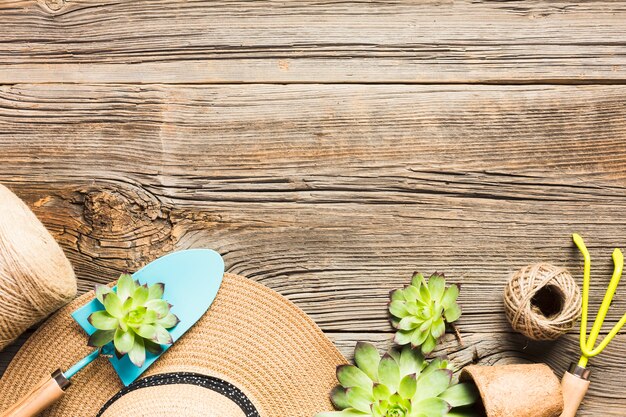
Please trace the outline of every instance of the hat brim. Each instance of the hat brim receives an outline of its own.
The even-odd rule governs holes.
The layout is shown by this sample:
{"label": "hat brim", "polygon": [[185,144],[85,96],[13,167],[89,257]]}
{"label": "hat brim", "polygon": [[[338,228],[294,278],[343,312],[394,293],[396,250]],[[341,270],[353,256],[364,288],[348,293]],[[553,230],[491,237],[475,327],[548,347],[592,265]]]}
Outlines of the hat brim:
{"label": "hat brim", "polygon": [[[136,385],[131,385],[123,389],[104,406],[96,417],[173,417],[193,417],[197,416],[208,417],[259,417],[258,412],[252,407],[245,407],[242,402],[232,398],[232,386],[225,389],[211,389],[192,380],[204,380],[199,374],[178,373],[157,375],[140,379]],[[247,402],[247,397],[242,399]]]}
{"label": "hat brim", "polygon": [[[146,372],[144,376],[181,372],[190,372],[222,379],[240,389],[250,400],[262,416],[277,416],[309,417],[317,412],[333,410],[328,398],[329,392],[336,383],[335,370],[338,365],[346,363],[345,359],[311,319],[290,301],[264,286],[237,275],[225,274],[219,293],[209,311]],[[71,317],[71,312],[92,299],[94,295],[90,292],[80,297],[60,310],[33,334],[16,355],[0,381],[0,410],[7,409],[39,381],[57,368],[66,369],[92,351],[87,345],[87,336]],[[100,358],[74,377],[63,398],[41,416],[94,416],[107,401],[124,387],[107,360]]]}

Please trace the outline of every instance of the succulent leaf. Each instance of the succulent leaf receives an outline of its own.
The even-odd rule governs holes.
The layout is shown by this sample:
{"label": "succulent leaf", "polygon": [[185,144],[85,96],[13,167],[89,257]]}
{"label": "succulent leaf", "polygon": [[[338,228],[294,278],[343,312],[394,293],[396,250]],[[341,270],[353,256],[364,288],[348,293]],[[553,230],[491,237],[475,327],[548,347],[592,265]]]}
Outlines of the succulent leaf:
{"label": "succulent leaf", "polygon": [[416,272],[413,276],[411,281],[411,285],[419,289],[421,286],[425,281],[423,275],[420,273]]}
{"label": "succulent leaf", "polygon": [[400,369],[398,364],[394,358],[387,354],[381,359],[378,370],[379,382],[389,387],[392,392],[397,392],[401,377],[400,373]]}
{"label": "succulent leaf", "polygon": [[172,337],[170,333],[162,326],[158,324],[155,324],[154,327],[156,330],[154,337],[151,339],[153,340],[160,344],[167,345],[169,345],[173,343]]}
{"label": "succulent leaf", "polygon": [[410,285],[402,289],[395,290],[391,294],[391,300],[389,304],[390,320],[392,324],[397,330],[394,340],[398,345],[406,345],[410,344],[414,347],[419,347],[424,354],[428,354],[434,350],[439,339],[444,335],[446,328],[446,323],[451,323],[457,320],[461,314],[461,310],[456,301],[459,293],[459,288],[455,284],[447,287],[444,275],[436,273],[430,276],[427,281],[421,274],[416,273],[413,277]]}
{"label": "succulent leaf", "polygon": [[165,317],[168,313],[169,315],[170,306],[165,300],[160,299],[156,300],[150,300],[145,303],[145,306],[147,309],[155,312],[158,319]]}
{"label": "succulent leaf", "polygon": [[372,409],[370,407],[373,400],[373,397],[371,393],[361,388],[357,387],[353,387],[346,390],[346,398],[350,406],[355,409],[359,411],[367,413]]}
{"label": "succulent leaf", "polygon": [[366,388],[372,386],[372,380],[361,370],[357,367],[352,365],[342,365],[337,368],[337,378],[341,385],[346,388],[359,387]]}
{"label": "succulent leaf", "polygon": [[164,292],[164,284],[162,283],[158,283],[151,285],[149,288],[149,293],[148,298],[149,300],[158,299],[162,299]]}
{"label": "succulent leaf", "polygon": [[[413,347],[419,347],[423,345],[429,335],[429,328],[423,329],[417,329],[414,331],[407,331],[406,334],[407,337],[410,337],[410,342]],[[421,350],[424,351],[424,349]]]}
{"label": "succulent leaf", "polygon": [[105,310],[112,316],[118,318],[118,319],[124,317],[124,312],[123,305],[120,299],[115,292],[111,292],[104,295],[103,297]]}
{"label": "succulent leaf", "polygon": [[395,290],[391,291],[390,295],[391,301],[406,301],[402,291],[402,290],[397,289],[399,290]]}
{"label": "succulent leaf", "polygon": [[399,361],[401,375],[420,374],[423,369],[427,366],[423,356],[420,351],[416,349],[412,349],[406,346],[402,349]]}
{"label": "succulent leaf", "polygon": [[409,330],[406,331],[400,330],[398,331],[397,331],[394,337],[394,342],[399,345],[406,345],[410,343],[411,343],[412,337],[414,333],[413,331]]}
{"label": "succulent leaf", "polygon": [[420,295],[419,289],[413,285],[409,285],[404,288],[402,292],[406,301],[415,301],[419,299]]}
{"label": "succulent leaf", "polygon": [[430,293],[431,299],[436,300],[441,300],[445,289],[445,280],[443,276],[437,275],[432,275],[428,281],[428,288]]}
{"label": "succulent leaf", "polygon": [[478,390],[475,385],[467,383],[460,383],[450,387],[439,396],[447,402],[453,407],[460,407],[473,404],[478,400],[479,396]]}
{"label": "succulent leaf", "polygon": [[400,320],[398,327],[398,329],[403,330],[413,330],[421,325],[423,323],[417,317],[413,316],[406,316]]}
{"label": "succulent leaf", "polygon": [[375,380],[378,378],[378,369],[381,358],[377,348],[368,343],[358,342],[355,349],[355,362],[358,368],[360,368],[370,379]]}
{"label": "succulent leaf", "polygon": [[452,371],[445,369],[439,369],[429,374],[425,374],[425,378],[421,378],[417,384],[416,393],[412,400],[419,401],[433,397],[437,397],[447,389],[451,383],[452,375]]}
{"label": "succulent leaf", "polygon": [[431,329],[431,334],[433,338],[437,339],[442,336],[445,332],[445,322],[443,317],[438,317],[437,319],[433,321]]}
{"label": "succulent leaf", "polygon": [[132,330],[124,331],[120,328],[118,328],[115,333],[114,340],[114,345],[116,350],[123,355],[129,352],[133,347],[135,340],[135,335]]}
{"label": "succulent leaf", "polygon": [[149,311],[145,314],[152,313],[154,314],[154,320],[151,315],[150,317],[144,320],[150,323],[156,323],[167,329],[171,328],[177,325],[180,321],[177,316],[172,313],[170,313],[166,316],[160,319],[156,319],[156,313],[152,312],[153,311]]}
{"label": "succulent leaf", "polygon": [[105,285],[100,284],[96,284],[95,287],[95,293],[96,297],[100,303],[104,304],[104,298],[103,300],[104,295],[113,292],[111,288]]}
{"label": "succulent leaf", "polygon": [[154,323],[160,320],[164,320],[168,318],[170,314],[171,315],[176,319],[176,325],[179,321],[178,319],[173,313],[169,313],[166,317],[162,319],[158,319],[157,317],[157,313],[155,311],[151,310],[146,310],[146,311],[143,317],[143,323],[150,324]]}
{"label": "succulent leaf", "polygon": [[401,300],[390,301],[389,310],[391,314],[399,318],[403,318],[409,314],[407,309],[406,302],[400,301]]}
{"label": "succulent leaf", "polygon": [[135,329],[135,333],[145,339],[155,339],[156,337],[157,330],[155,326],[150,324],[143,324],[141,325]]}
{"label": "succulent leaf", "polygon": [[97,311],[88,317],[88,321],[96,328],[102,330],[115,330],[118,326],[119,320],[111,315],[105,311]]}
{"label": "succulent leaf", "polygon": [[347,392],[346,394],[347,389],[339,385],[331,391],[330,397],[331,401],[336,408],[341,409],[349,408],[350,406],[347,399]]}
{"label": "succulent leaf", "polygon": [[[413,349],[409,346],[404,346],[401,350],[392,349],[381,358],[374,346],[367,343],[358,343],[355,352],[355,361],[357,365],[343,365],[337,368],[337,376],[340,384],[331,391],[331,400],[337,411],[333,412],[319,413],[315,417],[367,416],[372,417],[425,417],[452,416],[449,411],[457,412],[453,407],[461,406],[459,412],[465,413],[468,405],[476,400],[475,388],[463,384],[455,385],[452,380],[452,372],[447,368],[448,362],[443,359],[435,359],[428,363],[419,349]],[[376,361],[378,365],[376,376],[371,369]]]}
{"label": "succulent leaf", "polygon": [[161,298],[164,293],[164,285],[160,283],[149,286],[140,284],[132,278],[131,274],[122,274],[115,289],[105,286],[97,285],[95,290],[97,299],[104,305],[104,310],[94,312],[88,317],[89,322],[98,330],[91,336],[88,343],[92,346],[101,347],[112,342],[118,357],[128,354],[131,361],[137,366],[142,366],[146,357],[146,350],[153,354],[160,354],[163,350],[162,345],[168,345],[174,343],[172,337],[168,330],[176,326],[179,322],[178,317],[170,311],[171,305]]}
{"label": "succulent leaf", "polygon": [[392,394],[391,390],[385,385],[377,383],[374,386],[373,391],[373,395],[375,400],[385,400],[389,398]]}
{"label": "succulent leaf", "polygon": [[419,414],[415,415],[423,415],[428,417],[445,416],[449,412],[451,408],[449,404],[441,398],[431,397],[418,402],[413,404],[412,405],[415,410],[419,410]]}
{"label": "succulent leaf", "polygon": [[424,376],[431,374],[430,373],[440,369],[448,369],[449,363],[447,359],[440,357],[438,357],[429,362],[422,372]]}
{"label": "succulent leaf", "polygon": [[96,330],[90,337],[88,341],[88,345],[94,347],[102,347],[109,343],[113,340],[115,334],[115,330]]}
{"label": "succulent leaf", "polygon": [[450,323],[456,321],[461,315],[461,311],[460,307],[456,304],[455,304],[445,310],[444,314],[446,321]]}
{"label": "succulent leaf", "polygon": [[403,377],[400,383],[398,391],[401,397],[407,399],[411,399],[415,394],[417,385],[416,374],[411,374]]}
{"label": "succulent leaf", "polygon": [[142,367],[145,362],[146,354],[145,345],[142,338],[135,338],[135,340],[131,350],[128,353],[130,361],[138,367]]}
{"label": "succulent leaf", "polygon": [[421,346],[423,352],[428,353],[432,352],[436,346],[437,342],[435,338],[432,334],[428,335],[424,341]]}
{"label": "succulent leaf", "polygon": [[127,273],[123,273],[120,277],[117,283],[117,294],[121,301],[124,302],[130,297],[131,297],[135,290],[135,284],[133,280],[131,275]]}
{"label": "succulent leaf", "polygon": [[442,305],[446,310],[454,305],[455,305],[457,299],[459,294],[459,289],[457,285],[453,284],[445,290],[445,292],[442,298]]}
{"label": "succulent leaf", "polygon": [[149,290],[147,286],[142,286],[135,287],[135,290],[132,295],[133,301],[133,306],[135,307],[144,306],[148,300],[149,296]]}

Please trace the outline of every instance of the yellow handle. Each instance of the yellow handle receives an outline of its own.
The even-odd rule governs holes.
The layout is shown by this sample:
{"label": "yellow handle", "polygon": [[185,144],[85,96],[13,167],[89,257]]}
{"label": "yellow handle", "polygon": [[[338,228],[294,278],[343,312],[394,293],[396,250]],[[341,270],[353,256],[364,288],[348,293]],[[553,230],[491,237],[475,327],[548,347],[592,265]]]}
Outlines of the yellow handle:
{"label": "yellow handle", "polygon": [[563,411],[560,417],[575,417],[575,416],[580,405],[586,394],[590,384],[590,381],[579,377],[569,372],[565,372],[561,383],[562,387],[564,403]]}
{"label": "yellow handle", "polygon": [[613,252],[612,256],[614,264],[614,272],[588,338],[587,337],[588,304],[590,284],[590,270],[591,262],[589,253],[581,236],[577,234],[573,234],[573,240],[583,255],[584,259],[583,289],[582,304],[582,311],[580,327],[580,346],[582,355],[578,364],[581,367],[587,367],[588,359],[597,355],[606,347],[626,323],[626,313],[594,350],[594,346],[598,337],[620,280],[622,274],[624,263],[624,259],[621,250],[616,248]]}
{"label": "yellow handle", "polygon": [[51,376],[44,379],[38,384],[27,394],[11,407],[0,414],[0,417],[34,417],[47,408],[63,396],[65,387],[69,386],[69,382],[60,370],[56,370]]}

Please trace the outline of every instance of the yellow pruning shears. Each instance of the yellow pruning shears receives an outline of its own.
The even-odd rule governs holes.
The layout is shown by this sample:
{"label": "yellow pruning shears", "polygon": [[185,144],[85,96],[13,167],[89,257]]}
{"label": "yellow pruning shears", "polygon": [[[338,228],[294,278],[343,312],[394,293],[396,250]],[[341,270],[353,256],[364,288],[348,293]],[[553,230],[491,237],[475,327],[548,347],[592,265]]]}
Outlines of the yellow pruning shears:
{"label": "yellow pruning shears", "polygon": [[626,313],[601,342],[594,348],[618,285],[622,274],[624,263],[624,258],[621,250],[617,248],[613,251],[612,257],[614,264],[614,271],[610,282],[588,338],[587,337],[588,306],[590,282],[590,274],[591,262],[589,253],[581,236],[577,234],[572,234],[573,240],[583,255],[584,259],[583,291],[582,300],[582,313],[580,327],[580,346],[582,355],[578,363],[573,363],[562,379],[562,386],[564,398],[564,410],[560,417],[574,417],[588,389],[590,383],[589,379],[590,371],[587,367],[589,359],[601,353],[626,323]]}

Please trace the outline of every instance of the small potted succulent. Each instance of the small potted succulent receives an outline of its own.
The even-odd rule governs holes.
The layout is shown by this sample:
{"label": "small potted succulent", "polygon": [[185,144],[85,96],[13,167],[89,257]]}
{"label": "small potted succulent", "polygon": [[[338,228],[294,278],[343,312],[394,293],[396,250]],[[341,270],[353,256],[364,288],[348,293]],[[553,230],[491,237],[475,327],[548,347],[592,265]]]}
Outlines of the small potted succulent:
{"label": "small potted succulent", "polygon": [[101,348],[112,342],[115,352],[118,357],[128,354],[130,361],[139,368],[144,365],[147,351],[158,355],[162,350],[161,345],[169,345],[173,343],[172,337],[168,330],[176,326],[180,320],[170,310],[172,306],[167,301],[163,300],[164,284],[158,283],[149,286],[140,284],[132,278],[131,274],[125,273],[120,276],[115,289],[104,285],[97,285],[95,291],[97,300],[103,305],[103,310],[92,313],[88,320],[97,330],[91,335],[88,342],[90,346]]}

